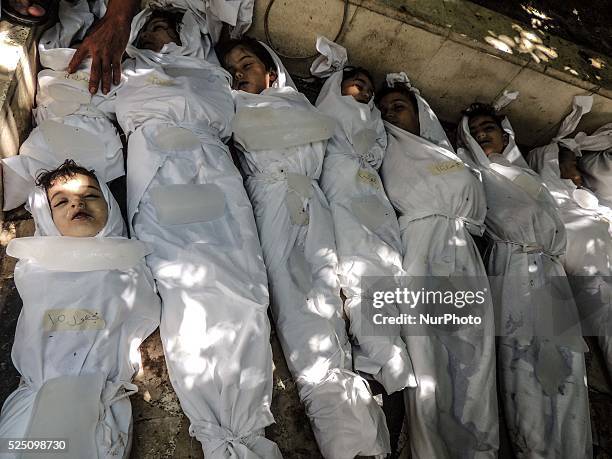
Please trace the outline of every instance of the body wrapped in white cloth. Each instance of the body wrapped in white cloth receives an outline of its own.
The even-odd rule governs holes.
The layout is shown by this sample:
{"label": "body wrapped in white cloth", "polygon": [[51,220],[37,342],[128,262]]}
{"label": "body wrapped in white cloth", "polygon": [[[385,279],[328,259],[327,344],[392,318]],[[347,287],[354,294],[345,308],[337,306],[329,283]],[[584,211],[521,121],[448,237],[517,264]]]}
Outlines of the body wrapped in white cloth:
{"label": "body wrapped in white cloth", "polygon": [[108,94],[97,93],[91,96],[88,88],[90,60],[86,60],[77,72],[68,75],[66,68],[75,51],[71,46],[76,41],[81,40],[95,19],[95,13],[105,3],[101,0],[91,2],[80,0],[73,2],[62,0],[59,4],[58,22],[44,33],[40,40],[39,49],[41,63],[44,69],[39,72],[37,78],[36,107],[33,111],[36,126],[20,148],[19,155],[3,160],[4,179],[5,183],[4,210],[9,210],[24,203],[40,169],[53,169],[69,157],[84,167],[92,168],[103,181],[108,182],[124,175],[124,160],[122,146],[119,136],[112,122],[117,86],[113,86]]}
{"label": "body wrapped in white cloth", "polygon": [[277,445],[264,437],[264,428],[274,422],[270,409],[272,390],[272,355],[269,341],[270,327],[266,312],[268,304],[267,279],[252,209],[240,176],[224,143],[231,134],[230,123],[234,110],[227,72],[204,59],[216,60],[203,18],[187,10],[180,20],[180,46],[169,42],[158,52],[136,48],[134,44],[139,32],[152,12],[144,9],[134,20],[128,53],[134,58],[125,63],[126,81],[118,93],[117,119],[128,136],[128,215],[133,234],[150,245],[153,251],[147,258],[162,298],[161,336],[171,381],[185,413],[191,421],[190,433],[200,441],[206,458],[280,458]]}
{"label": "body wrapped in white cloth", "polygon": [[[319,110],[336,120],[336,128],[333,135],[328,141],[319,182],[329,202],[335,229],[340,285],[346,297],[344,308],[350,322],[349,331],[355,345],[353,353],[355,370],[370,374],[383,385],[388,394],[416,384],[411,363],[397,327],[394,331],[390,325],[383,333],[368,332],[371,318],[361,303],[367,292],[362,289],[362,275],[390,279],[402,275],[401,243],[397,218],[383,188],[378,172],[385,153],[387,138],[380,114],[372,99],[367,103],[361,103],[350,95],[342,96],[343,69],[347,63],[346,49],[319,36],[316,46],[322,54],[313,64],[310,72],[319,76],[331,74],[322,87],[316,105]],[[398,316],[398,309],[395,303],[387,303],[378,313],[393,316]]]}
{"label": "body wrapped in white cloth", "polygon": [[278,57],[267,49],[274,62],[277,78],[273,85],[259,94],[234,91],[237,114],[233,124],[235,144],[239,151],[243,169],[247,176],[246,185],[253,204],[270,283],[272,312],[285,357],[298,388],[322,456],[332,459],[348,459],[360,455],[381,455],[389,452],[389,437],[382,411],[374,400],[364,379],[352,372],[351,350],[343,318],[337,272],[337,260],[332,217],[326,199],[318,184],[326,142],[334,128],[334,122],[314,108],[304,96],[298,92]]}
{"label": "body wrapped in white cloth", "polygon": [[[555,201],[538,176],[527,165],[516,145],[512,128],[506,117],[500,127],[507,136],[507,144],[501,153],[486,154],[471,133],[467,114],[461,121],[459,136],[465,148],[459,150],[460,156],[474,165],[481,172],[487,200],[486,234],[490,241],[487,264],[499,327],[498,364],[505,418],[514,452],[518,458],[561,458],[592,457],[592,450],[584,355],[586,345],[581,337],[577,311],[561,260],[566,248],[565,229],[556,209]],[[575,327],[558,330],[551,329],[559,319]]]}
{"label": "body wrapped in white cloth", "polygon": [[562,124],[557,135],[550,144],[531,150],[528,156],[530,166],[540,174],[544,183],[556,201],[560,216],[565,226],[567,237],[566,253],[562,260],[575,296],[576,303],[582,319],[583,331],[585,335],[597,336],[605,357],[609,373],[612,374],[612,209],[599,200],[588,188],[577,187],[572,180],[561,178],[560,161],[560,148],[566,148],[578,155],[583,154],[582,148],[600,148],[606,145],[592,145],[594,139],[588,139],[580,135],[570,139],[569,136],[575,129],[583,115],[589,111],[592,105],[592,96],[575,96],[573,109]]}
{"label": "body wrapped in white cloth", "polygon": [[[486,212],[486,201],[483,187],[473,172],[455,153],[436,115],[417,89],[411,86],[406,73],[387,75],[388,94],[392,101],[395,94],[409,95],[418,119],[418,136],[385,121],[388,137],[387,152],[381,168],[381,175],[385,189],[398,214],[403,248],[403,266],[411,289],[416,291],[424,286],[428,277],[456,279],[461,288],[473,291],[488,291],[489,287],[485,269],[472,236],[482,234]],[[449,457],[482,458],[495,457],[499,446],[497,399],[496,395],[494,321],[492,305],[489,300],[472,312],[482,318],[482,327],[473,326],[448,333],[434,333],[432,328],[420,331],[409,325],[404,326],[403,333],[415,371],[418,387],[407,390],[406,402],[409,421],[409,436],[412,453],[416,457]],[[402,305],[401,312],[414,313],[408,305]]]}
{"label": "body wrapped in white cloth", "polygon": [[[103,181],[99,180],[100,188],[108,205],[108,220],[103,229],[94,237],[62,237],[53,221],[46,192],[40,187],[31,193],[28,203],[36,224],[35,237],[14,239],[8,246],[7,253],[20,259],[15,267],[15,283],[24,303],[18,321],[12,353],[13,362],[22,377],[20,387],[5,400],[0,419],[0,438],[59,438],[68,440],[67,458],[128,458],[131,441],[132,416],[128,396],[138,390],[131,382],[140,361],[138,348],[144,339],[159,325],[160,305],[151,274],[145,263],[146,246],[140,242],[126,239],[123,221],[117,204]],[[18,457],[10,454],[0,454],[3,458]]]}

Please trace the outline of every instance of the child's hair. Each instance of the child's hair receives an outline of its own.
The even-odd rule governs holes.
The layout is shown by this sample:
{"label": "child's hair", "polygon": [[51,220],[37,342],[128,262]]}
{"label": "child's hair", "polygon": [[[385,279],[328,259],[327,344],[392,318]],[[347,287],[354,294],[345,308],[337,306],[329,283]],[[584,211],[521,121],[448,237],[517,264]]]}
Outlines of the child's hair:
{"label": "child's hair", "polygon": [[272,57],[266,48],[257,40],[247,36],[245,36],[239,39],[232,39],[218,43],[216,47],[216,52],[220,62],[223,67],[226,68],[225,58],[233,49],[239,46],[242,46],[250,51],[261,61],[268,72],[277,70],[276,65]]}
{"label": "child's hair", "polygon": [[418,105],[417,100],[413,92],[406,85],[401,83],[398,83],[393,86],[388,86],[387,84],[383,84],[376,93],[375,98],[375,104],[378,106],[383,97],[389,94],[393,93],[397,93],[401,94],[405,96],[412,102],[414,110],[418,113]]}
{"label": "child's hair", "polygon": [[148,23],[154,19],[161,18],[167,21],[169,26],[173,28],[178,32],[178,27],[181,23],[184,15],[184,11],[174,8],[165,9],[157,8],[153,8],[151,14],[147,20],[145,24],[140,31],[135,42],[135,46],[140,49],[141,45],[141,33],[145,28],[147,23]]}
{"label": "child's hair", "polygon": [[496,110],[492,105],[484,103],[475,102],[461,112],[463,115],[468,117],[469,120],[477,116],[486,116],[491,117],[500,128],[503,129],[502,124],[504,117],[497,114]]}
{"label": "child's hair", "polygon": [[362,67],[354,66],[347,66],[343,68],[343,76],[342,81],[344,82],[346,80],[351,79],[355,77],[359,74],[366,76],[370,81],[372,83],[372,87],[374,87],[374,80],[372,76],[368,70]]}
{"label": "child's hair", "polygon": [[55,169],[51,170],[43,170],[39,172],[36,178],[36,185],[47,191],[54,185],[57,180],[66,180],[80,174],[88,176],[98,181],[98,180],[93,169],[89,170],[79,165],[72,159],[66,159],[62,164]]}

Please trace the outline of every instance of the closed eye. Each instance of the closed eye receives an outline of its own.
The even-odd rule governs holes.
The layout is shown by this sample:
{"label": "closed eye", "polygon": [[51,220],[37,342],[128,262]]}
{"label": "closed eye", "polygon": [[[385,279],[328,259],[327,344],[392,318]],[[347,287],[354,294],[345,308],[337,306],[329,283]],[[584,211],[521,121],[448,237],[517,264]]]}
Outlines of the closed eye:
{"label": "closed eye", "polygon": [[56,208],[62,205],[67,203],[68,202],[67,199],[60,199],[60,200],[56,202],[56,204],[52,207]]}

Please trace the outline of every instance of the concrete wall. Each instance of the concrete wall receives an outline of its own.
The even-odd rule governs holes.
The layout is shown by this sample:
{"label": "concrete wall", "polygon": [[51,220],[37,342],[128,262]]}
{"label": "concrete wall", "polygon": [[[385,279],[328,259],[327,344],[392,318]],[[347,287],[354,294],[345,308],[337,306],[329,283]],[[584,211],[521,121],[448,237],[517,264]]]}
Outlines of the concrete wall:
{"label": "concrete wall", "polygon": [[[532,28],[518,24],[511,19],[474,4],[460,0],[350,0],[347,24],[338,42],[348,49],[350,62],[369,68],[379,83],[387,72],[404,70],[443,120],[454,123],[458,121],[460,111],[473,101],[491,102],[505,90],[518,90],[522,95],[506,110],[517,132],[520,143],[532,146],[546,143],[555,135],[561,120],[570,111],[573,95],[593,94],[595,98],[592,112],[585,117],[579,128],[590,132],[606,122],[612,122],[612,59],[579,47],[546,32],[545,19],[533,12]],[[314,45],[317,34],[333,38],[341,25],[344,0],[277,0],[270,11],[269,28],[273,43],[285,54],[305,56],[315,52]],[[254,24],[249,34],[265,41],[264,12],[270,0],[255,0]],[[306,76],[311,60],[283,59],[291,73]]]}

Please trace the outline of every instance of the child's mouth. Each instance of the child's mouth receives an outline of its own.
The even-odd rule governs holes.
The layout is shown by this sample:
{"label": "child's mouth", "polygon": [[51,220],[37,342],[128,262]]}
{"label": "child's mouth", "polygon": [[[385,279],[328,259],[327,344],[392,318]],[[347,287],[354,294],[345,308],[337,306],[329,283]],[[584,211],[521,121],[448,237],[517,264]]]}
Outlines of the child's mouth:
{"label": "child's mouth", "polygon": [[83,211],[78,211],[72,218],[72,220],[88,220],[92,218],[89,214]]}
{"label": "child's mouth", "polygon": [[249,85],[249,82],[244,80],[243,81],[239,81],[238,85],[238,89],[241,90]]}

